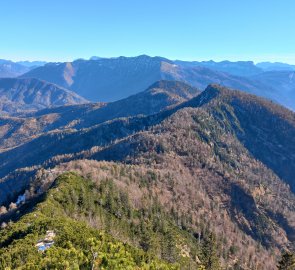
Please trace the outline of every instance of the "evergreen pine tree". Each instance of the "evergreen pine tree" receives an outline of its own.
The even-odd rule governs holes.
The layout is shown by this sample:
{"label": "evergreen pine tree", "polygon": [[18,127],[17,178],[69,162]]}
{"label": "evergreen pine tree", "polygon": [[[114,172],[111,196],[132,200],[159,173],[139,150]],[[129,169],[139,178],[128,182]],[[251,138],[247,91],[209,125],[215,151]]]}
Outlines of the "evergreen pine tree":
{"label": "evergreen pine tree", "polygon": [[284,252],[280,261],[279,260],[278,269],[281,270],[294,270],[295,268],[295,255],[291,253],[287,252],[285,252],[285,254]]}
{"label": "evergreen pine tree", "polygon": [[213,233],[209,233],[207,237],[205,237],[202,249],[203,257],[203,263],[205,267],[205,269],[212,270],[216,270],[220,269],[219,259],[217,254],[217,250],[216,239]]}

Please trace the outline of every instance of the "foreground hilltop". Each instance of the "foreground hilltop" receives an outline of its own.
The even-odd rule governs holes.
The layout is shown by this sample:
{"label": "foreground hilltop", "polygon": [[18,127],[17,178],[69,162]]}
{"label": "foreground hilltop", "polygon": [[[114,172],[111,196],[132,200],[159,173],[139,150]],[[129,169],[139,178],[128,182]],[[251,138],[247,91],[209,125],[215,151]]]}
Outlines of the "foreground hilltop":
{"label": "foreground hilltop", "polygon": [[[1,194],[2,203],[13,201],[27,189],[27,198],[36,198],[41,191],[46,193],[54,179],[64,172],[73,170],[100,183],[105,179],[113,179],[119,187],[125,187],[129,198],[135,208],[140,209],[144,205],[144,212],[152,211],[155,201],[172,223],[179,229],[181,235],[188,234],[188,239],[171,244],[177,248],[176,255],[169,252],[169,262],[179,262],[177,256],[187,250],[187,257],[190,263],[196,263],[195,254],[200,260],[199,264],[206,264],[206,259],[194,252],[190,243],[197,239],[201,251],[202,242],[211,239],[210,246],[217,245],[217,249],[211,254],[217,261],[228,269],[232,267],[267,269],[274,269],[281,249],[294,250],[295,228],[293,218],[295,214],[294,178],[295,114],[288,110],[265,99],[216,85],[211,85],[198,96],[152,115],[116,119],[77,130],[62,130],[32,139],[15,148],[0,154]],[[158,226],[152,226],[148,217],[144,222],[149,228],[151,245],[144,247],[134,243],[148,252],[155,250],[156,236]],[[139,240],[139,235],[122,237],[119,232],[114,228],[113,235],[132,243],[131,239]],[[96,213],[89,220],[91,227],[106,229],[110,227],[94,222]],[[157,258],[168,260],[160,254],[163,247],[158,247]],[[111,163],[99,164],[100,160],[107,160]],[[77,209],[73,208],[71,213],[76,213]],[[112,163],[119,167],[114,169]]]}
{"label": "foreground hilltop", "polygon": [[[138,225],[128,230],[126,227],[127,215],[136,215],[141,214],[124,201],[120,206],[118,200],[127,199],[125,192],[121,191],[114,185],[105,181],[96,184],[73,173],[68,173],[60,176],[55,180],[52,187],[45,196],[34,201],[22,209],[25,215],[15,223],[11,223],[0,230],[0,269],[29,269],[33,268],[44,269],[63,269],[67,268],[84,269],[169,269],[180,269],[179,264],[157,259],[156,254],[144,251],[135,245],[137,239],[128,243],[114,239],[111,235],[116,229],[125,240],[127,235],[142,233]],[[176,226],[171,228],[168,221],[163,225],[170,234],[176,235],[179,230]],[[94,222],[99,226],[112,226],[106,231],[99,230],[94,226]],[[163,233],[158,233],[158,238],[162,237],[161,244],[165,243],[166,237]],[[94,216],[93,223],[87,218]],[[137,221],[144,221],[139,215]],[[169,253],[168,246],[165,252]],[[105,192],[109,192],[107,198]],[[120,219],[115,217],[121,215]]]}

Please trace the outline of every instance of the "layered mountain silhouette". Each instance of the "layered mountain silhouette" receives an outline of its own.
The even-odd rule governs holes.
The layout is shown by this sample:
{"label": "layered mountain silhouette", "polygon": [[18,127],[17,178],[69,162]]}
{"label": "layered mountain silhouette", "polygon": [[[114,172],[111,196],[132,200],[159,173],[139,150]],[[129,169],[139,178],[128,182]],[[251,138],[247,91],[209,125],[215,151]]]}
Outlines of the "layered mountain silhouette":
{"label": "layered mountain silhouette", "polygon": [[[50,63],[32,70],[21,76],[24,77],[32,77],[44,80],[60,85],[73,91],[89,100],[97,102],[106,102],[115,101],[137,93],[142,91],[157,81],[162,80],[172,80],[181,81],[189,84],[202,90],[210,83],[217,83],[227,87],[235,88],[250,93],[270,99],[294,110],[295,106],[293,99],[287,103],[285,98],[280,98],[282,90],[278,84],[269,84],[263,78],[264,70],[258,67],[251,62],[231,62],[227,61],[219,62],[196,62],[174,61],[160,57],[151,57],[143,55],[136,57],[100,58],[91,58],[95,60],[77,60],[73,62],[63,63]],[[294,92],[293,84],[285,85]]]}
{"label": "layered mountain silhouette", "polygon": [[33,62],[27,61],[22,61],[14,62],[10,60],[8,60],[0,59],[0,78],[11,78],[19,76],[37,67],[42,66],[47,62],[41,61],[31,61]]}
{"label": "layered mountain silhouette", "polygon": [[[228,124],[231,131],[234,132],[239,139],[250,152],[255,152],[254,156],[262,160],[267,164],[272,163],[271,168],[292,186],[295,184],[292,178],[293,168],[292,170],[293,158],[292,151],[294,136],[294,113],[270,102],[250,95],[235,91],[229,90],[214,86],[210,86],[199,96],[172,108],[151,116],[141,116],[133,118],[123,118],[118,120],[108,121],[120,117],[126,117],[139,114],[148,115],[152,111],[141,109],[134,112],[132,106],[127,107],[128,101],[133,105],[134,100],[138,96],[133,96],[128,99],[105,105],[96,107],[92,105],[84,105],[87,110],[83,109],[79,116],[79,123],[71,126],[75,128],[65,131],[68,127],[67,118],[76,123],[78,119],[69,117],[67,113],[68,108],[75,115],[75,107],[66,107],[65,112],[60,114],[57,118],[66,119],[65,125],[53,125],[53,129],[60,128],[60,131],[43,135],[38,138],[9,151],[4,152],[1,157],[5,159],[1,168],[1,177],[14,170],[16,166],[20,166],[23,161],[26,167],[34,164],[34,159],[30,158],[26,159],[25,149],[33,149],[26,154],[29,156],[35,156],[39,163],[56,154],[67,153],[73,153],[88,149],[94,146],[100,146],[117,139],[159,123],[169,116],[177,111],[187,107],[203,107],[207,109],[209,103],[209,107],[215,117],[219,116],[222,121],[221,125]],[[118,110],[117,104],[122,102],[125,106],[125,112],[115,115]],[[151,113],[156,113],[168,107],[165,101],[157,110]],[[228,106],[226,102],[233,106],[234,114],[226,110]],[[152,93],[156,88],[152,88],[142,93],[143,97],[147,93]],[[216,107],[214,106],[219,103],[225,103],[220,112],[218,111],[220,106]],[[67,140],[62,144],[65,148],[59,147],[60,141]],[[14,165],[8,166],[11,152],[11,160]],[[16,158],[18,152],[22,156],[21,159]],[[51,113],[39,115],[49,117]],[[104,136],[93,136],[97,132]],[[279,150],[290,151],[290,155]],[[281,168],[280,172],[273,169],[276,167]],[[5,127],[5,118],[1,126]],[[284,159],[288,159],[288,163],[284,164]],[[42,145],[42,149],[38,148],[37,144]],[[71,140],[76,141],[75,144],[70,143]],[[222,89],[222,94],[218,94],[220,89]],[[15,122],[22,122],[14,118]],[[36,131],[42,134],[42,130]],[[7,134],[1,139],[7,138]],[[90,113],[86,111],[91,108]],[[44,130],[51,130],[48,127]],[[16,130],[16,126],[11,130]],[[85,146],[82,142],[87,142]],[[261,151],[265,147],[265,152]],[[52,150],[47,152],[47,148]],[[116,155],[112,158],[117,159]],[[79,110],[84,107],[78,107]],[[49,123],[49,127],[53,123]],[[9,127],[2,128],[4,130]],[[77,138],[81,136],[81,140]],[[281,162],[278,158],[282,158]],[[54,153],[56,148],[57,153]],[[273,158],[277,156],[278,159]]]}
{"label": "layered mountain silhouette", "polygon": [[55,130],[87,128],[115,118],[126,117],[140,115],[149,115],[157,113],[163,110],[177,105],[199,94],[199,90],[184,83],[171,81],[159,81],[152,85],[147,90],[122,100],[111,103],[99,103],[68,106],[62,106],[54,108],[41,110],[30,114],[26,113],[25,117],[0,117],[0,127],[2,131],[0,139],[0,149],[10,148],[16,146],[45,132],[49,132]]}
{"label": "layered mountain silhouette", "polygon": [[295,65],[285,64],[287,63],[273,62],[260,62],[262,63],[257,63],[256,66],[260,68],[264,71],[294,71],[295,69]]}
{"label": "layered mountain silhouette", "polygon": [[50,107],[66,105],[75,104],[87,103],[88,101],[80,96],[73,92],[53,84],[41,80],[35,79],[26,79],[6,78],[2,78],[0,81],[0,113],[5,114],[13,114],[29,112],[38,110]]}
{"label": "layered mountain silhouette", "polygon": [[251,76],[259,74],[263,72],[263,69],[256,65],[251,61],[239,61],[235,62],[227,61],[216,62],[211,60],[212,61],[204,61],[200,62],[196,61],[188,62],[190,61],[182,61],[178,60],[174,63],[184,66],[189,67],[205,67],[213,70],[218,71],[224,72],[232,75],[241,76]]}
{"label": "layered mountain silhouette", "polygon": [[[190,62],[143,55],[136,57],[129,57],[80,59],[66,63],[23,62],[19,63],[0,61],[0,66],[6,66],[5,76],[19,78],[0,78],[0,222],[0,267],[15,268],[20,266],[19,250],[26,250],[22,258],[29,266],[32,260],[40,268],[50,262],[52,267],[62,253],[68,261],[67,251],[71,250],[71,260],[82,269],[91,267],[94,249],[102,246],[99,262],[101,267],[109,267],[114,258],[134,267],[156,267],[166,269],[220,269],[220,265],[225,269],[250,269],[275,270],[281,250],[295,251],[295,154],[295,74],[292,66],[279,63],[228,62]],[[38,239],[45,239],[48,232],[57,236],[44,253],[37,251]]]}
{"label": "layered mountain silhouette", "polygon": [[48,62],[44,61],[19,61],[15,63],[31,68],[34,68],[45,65]]}

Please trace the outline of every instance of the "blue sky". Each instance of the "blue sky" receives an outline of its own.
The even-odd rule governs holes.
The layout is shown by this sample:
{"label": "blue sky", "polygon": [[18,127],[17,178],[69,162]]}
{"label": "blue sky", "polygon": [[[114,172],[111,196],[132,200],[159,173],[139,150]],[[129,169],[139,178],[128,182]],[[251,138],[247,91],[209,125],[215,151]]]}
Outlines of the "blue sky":
{"label": "blue sky", "polygon": [[25,0],[9,0],[0,2],[0,31],[1,35],[0,50],[0,58],[16,60],[28,60],[66,61],[78,58],[88,58],[93,55],[105,57],[126,56],[133,56],[141,54],[158,55],[172,59],[195,60],[230,60],[281,61],[295,64],[295,0],[145,0]]}

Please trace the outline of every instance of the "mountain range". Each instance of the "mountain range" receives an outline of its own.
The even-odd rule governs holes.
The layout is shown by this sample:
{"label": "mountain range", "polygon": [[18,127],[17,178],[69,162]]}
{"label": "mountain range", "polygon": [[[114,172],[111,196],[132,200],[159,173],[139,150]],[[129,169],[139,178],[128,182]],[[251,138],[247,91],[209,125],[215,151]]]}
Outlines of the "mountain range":
{"label": "mountain range", "polygon": [[0,59],[0,78],[7,78],[16,77],[21,75],[36,67],[44,65],[47,62],[37,61],[32,61],[34,62],[27,61],[23,61],[15,62],[8,60]]}
{"label": "mountain range", "polygon": [[79,130],[83,128],[87,128],[116,118],[140,115],[148,115],[157,113],[167,108],[175,106],[199,94],[200,90],[180,82],[164,81],[159,81],[152,85],[147,90],[122,100],[110,103],[91,103],[79,105],[66,106],[62,106],[54,108],[41,110],[32,113],[28,113],[23,117],[0,117],[0,127],[2,131],[0,139],[0,151],[16,146],[46,132],[69,129],[75,130]]}
{"label": "mountain range", "polygon": [[249,76],[256,75],[263,72],[263,70],[259,65],[255,65],[254,62],[250,61],[239,61],[235,62],[227,61],[216,62],[211,60],[212,61],[204,61],[200,62],[196,61],[184,61],[176,60],[175,62],[177,65],[189,67],[203,67],[211,69],[217,71],[228,73],[232,75],[241,76]]}
{"label": "mountain range", "polygon": [[50,82],[75,92],[86,99],[95,102],[109,102],[119,100],[140,92],[159,80],[173,80],[185,82],[202,90],[204,90],[209,83],[217,83],[229,87],[242,90],[260,96],[265,97],[290,109],[294,110],[295,106],[294,101],[295,90],[292,78],[295,71],[294,66],[283,63],[276,63],[264,62],[255,64],[250,61],[240,61],[236,62],[224,61],[219,62],[209,61],[198,62],[196,61],[183,61],[177,60],[173,61],[162,57],[150,57],[146,55],[142,55],[137,57],[119,57],[113,58],[91,57],[90,60],[79,59],[72,62],[62,63],[48,63],[41,61],[37,61],[31,62],[27,61],[15,62],[4,60],[0,60],[0,77],[9,77],[36,78]]}
{"label": "mountain range", "polygon": [[[33,242],[48,230],[54,230],[72,243],[74,249],[88,256],[79,243],[87,240],[82,235],[77,243],[69,228],[86,224],[85,232],[91,237],[91,228],[96,230],[103,229],[118,240],[140,249],[167,263],[178,264],[180,269],[197,269],[203,265],[206,269],[220,269],[218,265],[231,269],[274,269],[281,250],[294,250],[295,230],[295,187],[294,183],[295,167],[295,115],[292,111],[261,97],[213,84],[201,92],[196,88],[180,82],[159,81],[142,92],[116,102],[75,105],[42,110],[22,117],[1,119],[0,188],[0,203],[7,207],[24,193],[27,203],[21,203],[0,216],[3,222],[15,220],[13,224],[3,229],[0,246],[6,251],[0,254],[1,259],[7,256],[11,259],[26,241],[30,242],[27,254],[37,262],[42,260],[42,254],[36,254]],[[64,243],[59,240],[54,248],[65,249]],[[46,257],[54,259],[54,249]],[[75,171],[77,175],[63,174],[69,171]],[[26,224],[36,224],[29,230]],[[34,215],[43,218],[34,221]]]}
{"label": "mountain range", "polygon": [[30,69],[30,68],[14,62],[7,60],[0,60],[0,78],[5,78],[16,77],[25,73],[29,71]]}
{"label": "mountain range", "polygon": [[109,58],[93,57],[89,60],[79,59],[72,62],[60,63],[0,61],[0,84],[0,269],[107,269],[177,269],[246,270],[250,269],[275,270],[282,253],[291,254],[295,249],[295,73],[293,65],[281,63],[254,63],[250,61],[190,62],[142,55],[137,57],[125,57]]}
{"label": "mountain range", "polygon": [[256,66],[264,70],[265,71],[294,71],[295,69],[295,65],[292,65],[284,63],[277,62],[271,63],[273,62],[260,62],[262,63],[257,63]]}
{"label": "mountain range", "polygon": [[[249,93],[264,97],[281,104],[291,109],[295,110],[294,96],[295,90],[292,78],[295,71],[289,70],[285,71],[277,70],[267,72],[250,62],[231,62],[227,61],[221,62],[196,62],[174,61],[160,57],[151,57],[144,55],[136,57],[100,58],[92,58],[93,60],[77,60],[73,62],[63,63],[50,63],[32,70],[22,75],[21,78],[36,78],[48,81],[74,91],[81,96],[89,100],[96,102],[106,102],[115,101],[137,93],[142,91],[158,80],[172,80],[181,81],[203,90],[211,83],[217,83],[224,86],[242,90]],[[275,75],[276,80],[269,81],[269,72]]]}

